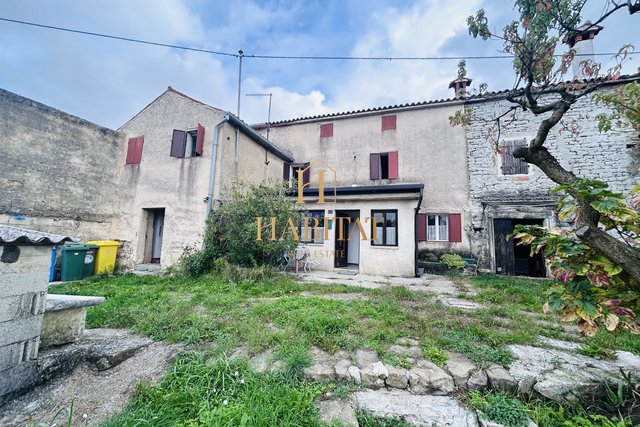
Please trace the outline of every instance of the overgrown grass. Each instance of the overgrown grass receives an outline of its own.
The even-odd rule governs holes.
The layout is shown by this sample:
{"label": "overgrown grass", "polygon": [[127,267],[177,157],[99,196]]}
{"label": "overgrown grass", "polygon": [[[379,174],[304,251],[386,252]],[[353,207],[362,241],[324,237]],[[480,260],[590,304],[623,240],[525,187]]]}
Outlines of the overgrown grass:
{"label": "overgrown grass", "polygon": [[508,307],[512,309],[518,309],[536,313],[541,313],[543,304],[547,301],[544,293],[552,283],[550,280],[538,280],[516,277],[492,275],[480,275],[467,278],[478,290],[478,294],[474,299],[479,302],[484,303],[489,303]]}
{"label": "overgrown grass", "polygon": [[125,412],[112,418],[106,426],[136,426],[143,425],[166,426],[180,425],[191,426],[199,425],[216,426],[317,426],[322,425],[314,402],[326,386],[293,380],[279,373],[258,375],[249,368],[245,360],[229,361],[226,357],[208,361],[205,353],[190,353],[175,362],[174,367],[156,387],[145,385],[139,386],[136,396]]}

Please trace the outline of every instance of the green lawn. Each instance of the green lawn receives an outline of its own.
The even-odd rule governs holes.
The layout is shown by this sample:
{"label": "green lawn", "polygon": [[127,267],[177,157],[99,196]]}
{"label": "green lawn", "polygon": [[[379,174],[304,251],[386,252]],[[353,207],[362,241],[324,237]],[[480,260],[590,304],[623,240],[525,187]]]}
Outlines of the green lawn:
{"label": "green lawn", "polygon": [[[313,401],[328,388],[338,393],[350,389],[351,385],[317,384],[304,381],[301,376],[302,369],[310,364],[309,351],[313,345],[331,352],[367,348],[377,351],[384,361],[401,366],[407,361],[386,350],[400,338],[419,338],[425,356],[440,364],[446,360],[445,349],[463,353],[478,363],[495,362],[507,365],[513,360],[506,346],[513,343],[534,344],[538,335],[566,338],[566,331],[547,314],[547,323],[539,324],[531,320],[543,316],[541,312],[547,281],[479,276],[467,280],[479,291],[474,299],[486,307],[471,313],[437,303],[433,295],[396,288],[371,290],[343,285],[301,284],[286,276],[248,273],[231,279],[218,275],[190,278],[175,276],[120,276],[52,287],[51,293],[61,293],[106,296],[105,304],[88,310],[87,327],[128,328],[158,340],[181,342],[196,348],[211,347],[208,351],[191,352],[176,362],[175,367],[157,387],[141,386],[135,399],[124,413],[114,418],[109,425],[175,425],[268,426],[273,425],[310,426],[321,425]],[[281,372],[259,375],[251,371],[244,359],[230,361],[226,355],[240,347],[247,347],[253,355],[270,347],[283,362]],[[595,346],[596,352],[600,345],[618,345],[640,354],[637,340],[606,336]],[[363,426],[404,425],[397,420],[378,420],[359,413]],[[324,294],[358,294],[360,298],[349,300],[325,299]]]}

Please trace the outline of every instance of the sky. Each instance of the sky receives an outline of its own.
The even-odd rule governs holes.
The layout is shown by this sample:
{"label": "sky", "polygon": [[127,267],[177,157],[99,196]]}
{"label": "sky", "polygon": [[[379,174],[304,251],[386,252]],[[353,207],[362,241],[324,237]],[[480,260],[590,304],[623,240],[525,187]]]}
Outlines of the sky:
{"label": "sky", "polygon": [[[246,55],[420,57],[431,56],[500,56],[501,42],[474,40],[467,34],[466,18],[481,8],[485,9],[492,29],[498,31],[516,16],[511,1],[503,0],[261,0],[216,1],[212,0],[1,0],[0,17],[80,30],[231,53],[242,49]],[[116,130],[170,86],[208,104],[235,113],[237,108],[238,58],[145,45],[38,28],[0,21],[0,87]],[[419,61],[276,60],[244,57],[242,71],[241,118],[249,123],[266,122],[269,97],[247,97],[249,93],[272,94],[272,121],[380,106],[447,98],[454,94],[447,84],[457,76],[457,60]],[[624,44],[633,43],[640,52],[639,14],[631,16],[623,10],[605,22],[605,28],[594,40],[594,52],[615,52]],[[477,83],[487,83],[489,90],[507,89],[513,85],[514,77],[510,61],[505,59],[469,59],[466,73]],[[590,0],[583,19],[596,18],[606,0]],[[640,59],[639,54],[622,69],[627,73],[637,72]]]}

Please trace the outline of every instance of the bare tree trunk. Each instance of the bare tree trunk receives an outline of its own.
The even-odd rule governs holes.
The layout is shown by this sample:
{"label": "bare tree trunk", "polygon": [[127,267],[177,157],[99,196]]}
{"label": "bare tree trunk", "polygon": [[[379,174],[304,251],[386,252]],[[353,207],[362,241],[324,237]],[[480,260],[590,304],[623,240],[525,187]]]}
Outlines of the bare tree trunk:
{"label": "bare tree trunk", "polygon": [[[619,265],[640,284],[640,251],[615,238],[599,227],[600,213],[591,207],[589,199],[581,198],[578,194],[569,192],[577,202],[580,209],[580,214],[576,224],[576,236],[593,250]],[[560,101],[550,117],[542,121],[535,137],[529,146],[518,148],[514,153],[514,157],[522,158],[529,163],[536,165],[548,177],[555,182],[562,185],[574,183],[578,178],[571,172],[562,167],[556,158],[542,145],[545,141],[549,132],[569,109],[571,104]]]}

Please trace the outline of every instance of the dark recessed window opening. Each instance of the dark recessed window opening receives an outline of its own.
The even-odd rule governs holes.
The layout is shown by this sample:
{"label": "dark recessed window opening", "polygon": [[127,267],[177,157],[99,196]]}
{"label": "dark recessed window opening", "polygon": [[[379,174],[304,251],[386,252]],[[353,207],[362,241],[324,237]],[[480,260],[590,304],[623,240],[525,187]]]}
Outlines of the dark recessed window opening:
{"label": "dark recessed window opening", "polygon": [[388,179],[389,177],[389,158],[388,153],[382,153],[380,154],[380,158],[381,174],[380,179]]}

